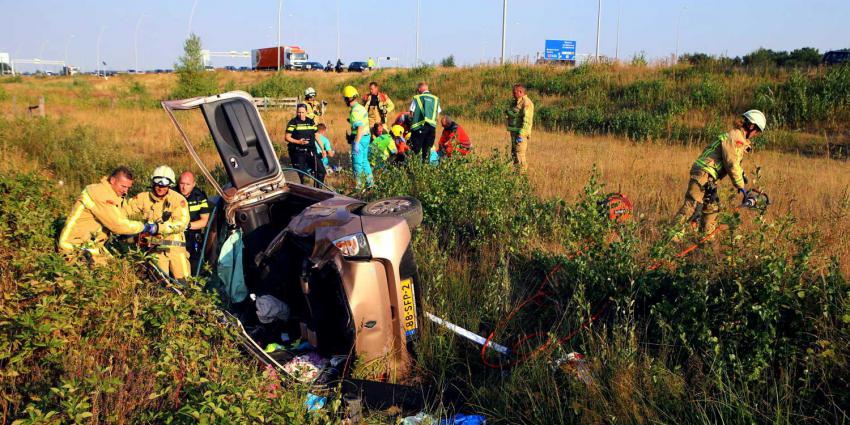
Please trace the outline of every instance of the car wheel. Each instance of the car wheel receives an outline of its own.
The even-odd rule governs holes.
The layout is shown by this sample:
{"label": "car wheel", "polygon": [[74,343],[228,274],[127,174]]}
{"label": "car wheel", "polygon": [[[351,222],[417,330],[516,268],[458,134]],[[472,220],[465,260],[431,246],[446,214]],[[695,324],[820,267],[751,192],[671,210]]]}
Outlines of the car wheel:
{"label": "car wheel", "polygon": [[391,216],[404,218],[411,229],[415,229],[422,223],[423,217],[423,208],[421,203],[418,199],[407,196],[399,196],[379,200],[368,203],[361,209],[361,214],[365,216]]}

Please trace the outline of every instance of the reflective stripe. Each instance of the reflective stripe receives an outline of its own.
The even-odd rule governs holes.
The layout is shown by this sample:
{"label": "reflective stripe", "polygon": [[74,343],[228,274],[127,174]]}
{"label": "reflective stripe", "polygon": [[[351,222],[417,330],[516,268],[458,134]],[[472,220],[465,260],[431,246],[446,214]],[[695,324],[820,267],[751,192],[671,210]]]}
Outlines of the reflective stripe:
{"label": "reflective stripe", "polygon": [[[77,221],[84,210],[84,206],[82,202],[77,203],[60,236],[58,244],[60,249],[67,250],[74,250],[75,246],[66,240],[67,239],[71,230],[75,226]],[[86,194],[84,190],[83,194]]]}
{"label": "reflective stripe", "polygon": [[81,197],[81,201],[85,206],[86,208],[93,209],[95,208],[95,203],[94,201],[88,193],[86,188],[82,192]]}
{"label": "reflective stripe", "polygon": [[193,204],[189,206],[189,211],[192,212],[198,211],[205,208],[208,208],[208,205],[206,201],[197,204]]}
{"label": "reflective stripe", "polygon": [[[424,93],[413,97],[418,107],[414,114],[415,116],[418,112],[423,118],[411,125],[411,131],[421,127],[426,123],[434,127],[438,126],[436,121],[439,101],[437,97],[429,93]],[[430,112],[425,110],[423,101],[422,99],[426,96],[433,99],[433,107]]]}

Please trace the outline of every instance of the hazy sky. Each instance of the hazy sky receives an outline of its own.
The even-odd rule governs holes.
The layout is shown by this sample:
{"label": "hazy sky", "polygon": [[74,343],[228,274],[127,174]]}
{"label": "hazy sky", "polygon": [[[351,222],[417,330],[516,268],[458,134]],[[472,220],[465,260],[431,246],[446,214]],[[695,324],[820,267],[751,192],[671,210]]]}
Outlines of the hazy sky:
{"label": "hazy sky", "polygon": [[[699,1],[695,0],[603,0],[601,54],[615,56],[618,14],[620,20],[619,57],[630,58],[642,50],[649,59],[668,56],[675,51],[678,26],[680,53],[696,51],[737,56],[761,47],[784,50],[810,46],[825,50],[850,47],[850,0]],[[0,0],[0,52],[9,52],[13,58],[64,59],[67,45],[68,62],[84,69],[95,69],[98,35],[102,29],[101,57],[109,69],[134,69],[134,34],[138,23],[138,57],[140,69],[171,68],[186,38],[195,0],[98,1]],[[338,9],[341,55],[344,62],[380,56],[398,57],[401,65],[408,65],[416,59],[416,0],[283,0],[282,44],[299,44],[307,49],[312,59],[323,63],[336,57]],[[500,55],[502,0],[421,0],[420,60],[431,62],[453,54],[460,65],[496,58]],[[532,55],[543,49],[545,39],[574,39],[579,53],[594,53],[596,38],[597,1],[508,0],[507,55]],[[204,47],[214,51],[243,50],[274,46],[277,39],[277,0],[197,0],[190,29],[201,37]],[[250,60],[215,58],[213,65],[250,65]]]}

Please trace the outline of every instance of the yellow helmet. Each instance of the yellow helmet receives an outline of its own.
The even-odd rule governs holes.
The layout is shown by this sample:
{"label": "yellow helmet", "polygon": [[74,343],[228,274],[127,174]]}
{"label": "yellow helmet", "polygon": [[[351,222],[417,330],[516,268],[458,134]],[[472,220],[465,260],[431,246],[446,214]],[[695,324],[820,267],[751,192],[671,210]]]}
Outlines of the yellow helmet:
{"label": "yellow helmet", "polygon": [[393,125],[391,128],[391,132],[394,137],[400,137],[402,136],[404,132],[404,128],[400,125]]}
{"label": "yellow helmet", "polygon": [[350,99],[359,97],[359,93],[358,93],[357,89],[350,85],[344,87],[343,92],[343,97],[347,99]]}

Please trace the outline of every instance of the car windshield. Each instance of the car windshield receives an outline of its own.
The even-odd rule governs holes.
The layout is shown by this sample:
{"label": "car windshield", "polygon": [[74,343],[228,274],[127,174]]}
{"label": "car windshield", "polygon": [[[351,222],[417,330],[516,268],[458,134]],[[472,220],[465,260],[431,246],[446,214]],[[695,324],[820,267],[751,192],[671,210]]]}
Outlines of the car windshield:
{"label": "car windshield", "polygon": [[290,57],[292,61],[302,61],[307,59],[307,57],[306,53],[292,53]]}

